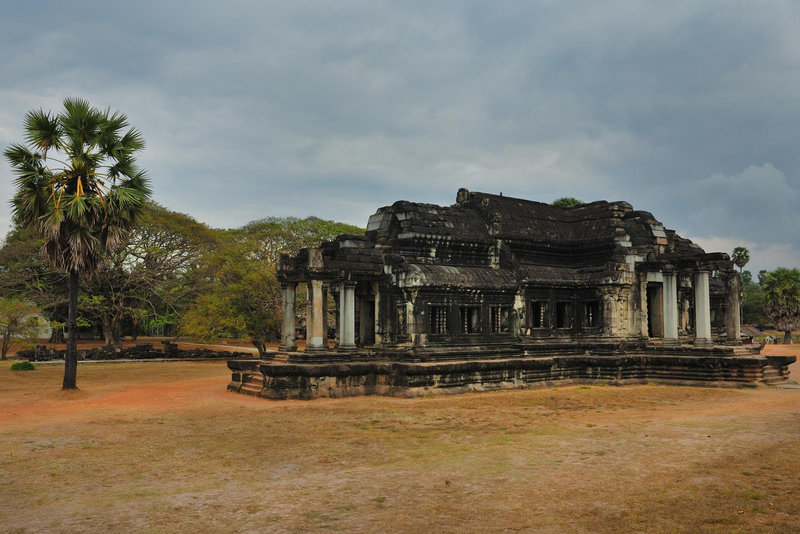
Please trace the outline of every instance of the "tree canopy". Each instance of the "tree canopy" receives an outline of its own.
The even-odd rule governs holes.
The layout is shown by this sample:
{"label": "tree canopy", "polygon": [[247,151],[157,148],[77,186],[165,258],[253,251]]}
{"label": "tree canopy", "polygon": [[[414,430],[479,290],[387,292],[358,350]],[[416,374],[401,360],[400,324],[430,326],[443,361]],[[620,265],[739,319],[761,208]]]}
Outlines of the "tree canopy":
{"label": "tree canopy", "polygon": [[800,329],[800,269],[777,268],[776,270],[765,275],[763,286],[765,306],[765,310],[774,320],[777,328],[784,331],[784,343],[791,343],[791,331]]}
{"label": "tree canopy", "polygon": [[[278,339],[280,317],[280,288],[275,277],[275,264],[280,253],[293,253],[304,247],[317,245],[342,233],[364,233],[362,228],[312,217],[306,219],[273,217],[255,221],[236,229],[213,229],[184,214],[174,212],[149,201],[144,206],[138,222],[124,246],[105,254],[96,273],[80,280],[81,294],[78,304],[78,320],[100,329],[108,344],[119,344],[123,335],[135,337],[140,333],[175,335],[177,330],[196,339],[210,342],[225,338],[245,338],[264,351],[266,343]],[[42,238],[36,231],[17,226],[9,233],[0,252],[0,296],[24,299],[40,305],[45,316],[57,324],[66,320],[66,296],[63,290],[64,273],[55,268],[41,253]],[[296,309],[302,314],[305,296],[300,291]]]}
{"label": "tree canopy", "polygon": [[227,232],[226,238],[233,242],[249,242],[252,248],[251,252],[258,255],[261,259],[273,262],[277,262],[280,253],[292,253],[306,247],[312,247],[324,241],[333,239],[340,234],[349,233],[363,234],[365,229],[337,222],[311,216],[303,219],[292,217],[270,217],[250,222],[242,227]]}
{"label": "tree canopy", "polygon": [[[303,248],[317,245],[342,233],[363,233],[364,229],[311,216],[305,219],[272,217],[249,223],[240,229],[221,231],[217,246],[206,259],[205,265],[198,277],[209,284],[206,290],[199,294],[181,321],[180,332],[209,343],[223,338],[247,338],[263,355],[267,342],[278,340],[282,315],[280,287],[275,276],[275,267],[280,253],[294,253]],[[298,310],[302,310],[304,298],[300,293]]]}
{"label": "tree canopy", "polygon": [[578,207],[583,205],[582,201],[576,198],[572,197],[562,197],[553,201],[551,205],[563,208],[573,208]]}
{"label": "tree canopy", "polygon": [[736,247],[733,251],[731,258],[734,264],[739,267],[741,273],[745,265],[750,261],[750,257],[749,250],[744,247]]}
{"label": "tree canopy", "polygon": [[108,255],[99,270],[89,279],[84,282],[84,295],[78,305],[81,311],[100,324],[107,344],[119,345],[123,320],[128,322],[135,337],[147,321],[158,321],[163,325],[176,323],[175,317],[185,312],[194,297],[204,290],[203,280],[197,278],[197,270],[204,262],[204,257],[217,245],[218,237],[213,230],[186,215],[170,211],[154,203],[146,203],[139,223],[132,232],[126,245]]}
{"label": "tree canopy", "polygon": [[37,229],[17,226],[8,233],[0,250],[0,296],[25,300],[36,304],[47,318],[51,318],[58,313],[57,309],[67,304],[67,296],[64,290],[67,280],[66,273],[55,268],[42,252],[43,239]]}
{"label": "tree canopy", "polygon": [[46,324],[40,316],[38,308],[32,303],[17,299],[0,297],[0,336],[2,336],[2,343],[0,343],[0,359],[5,360],[12,341],[22,341],[28,344],[34,343],[39,333]]}

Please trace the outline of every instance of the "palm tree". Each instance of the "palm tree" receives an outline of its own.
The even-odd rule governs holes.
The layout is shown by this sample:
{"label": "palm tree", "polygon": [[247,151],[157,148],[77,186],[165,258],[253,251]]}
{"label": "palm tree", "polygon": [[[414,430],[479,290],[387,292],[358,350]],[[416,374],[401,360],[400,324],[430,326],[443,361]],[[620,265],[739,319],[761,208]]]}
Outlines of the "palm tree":
{"label": "palm tree", "polygon": [[731,257],[734,264],[740,268],[740,273],[741,275],[744,266],[749,262],[750,258],[748,249],[744,247],[735,247]]}
{"label": "palm tree", "polygon": [[791,332],[800,328],[800,269],[777,268],[776,270],[765,275],[763,285],[765,305],[765,311],[775,320],[777,328],[784,331],[784,344],[792,343]]}
{"label": "palm tree", "polygon": [[11,202],[15,220],[19,225],[37,228],[44,238],[43,250],[55,266],[67,272],[69,279],[68,341],[62,389],[76,389],[77,351],[76,332],[77,299],[79,276],[89,276],[99,268],[104,254],[123,245],[150,194],[147,176],[135,166],[134,155],[144,148],[144,139],[138,130],[129,127],[125,114],[94,108],[84,99],[66,98],[63,111],[56,115],[41,110],[29,112],[25,118],[25,144],[12,144],[4,152],[16,175],[17,190]]}
{"label": "palm tree", "polygon": [[[735,247],[731,256],[734,264],[740,268],[740,275],[743,275],[743,267],[749,262],[750,258],[748,249],[744,247]],[[744,302],[743,286],[747,284],[742,283],[740,290],[740,298],[739,302],[740,310],[740,321],[743,316]]]}

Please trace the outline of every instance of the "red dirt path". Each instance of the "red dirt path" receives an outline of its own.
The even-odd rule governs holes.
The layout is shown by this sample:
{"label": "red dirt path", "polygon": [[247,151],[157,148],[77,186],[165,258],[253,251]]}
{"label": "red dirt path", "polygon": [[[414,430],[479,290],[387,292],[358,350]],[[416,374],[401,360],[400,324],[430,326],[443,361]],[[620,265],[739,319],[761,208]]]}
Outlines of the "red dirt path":
{"label": "red dirt path", "polygon": [[[0,531],[17,532],[302,532],[324,530],[355,532],[433,532],[539,531],[548,532],[800,532],[800,459],[800,392],[774,388],[724,389],[657,386],[569,387],[415,399],[368,397],[332,400],[273,402],[226,392],[229,372],[224,362],[149,362],[79,364],[78,391],[60,392],[61,365],[43,365],[33,372],[10,372],[6,363],[0,371]],[[800,347],[770,345],[764,354],[800,354]],[[800,379],[798,364],[791,366],[796,380]]]}

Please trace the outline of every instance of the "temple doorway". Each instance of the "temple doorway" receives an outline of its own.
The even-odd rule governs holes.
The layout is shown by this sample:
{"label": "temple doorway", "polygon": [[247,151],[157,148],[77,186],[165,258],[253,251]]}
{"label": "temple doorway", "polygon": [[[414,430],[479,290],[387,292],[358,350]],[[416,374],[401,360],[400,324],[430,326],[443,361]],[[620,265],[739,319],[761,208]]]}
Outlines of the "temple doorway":
{"label": "temple doorway", "polygon": [[653,338],[663,338],[664,333],[663,310],[663,301],[662,284],[650,282],[647,286],[647,293],[646,297],[647,303],[648,333],[648,337]]}
{"label": "temple doorway", "polygon": [[371,346],[375,344],[376,335],[375,324],[375,305],[376,297],[371,283],[360,282],[356,288],[355,311],[355,329],[356,345],[360,347]]}
{"label": "temple doorway", "polygon": [[364,299],[361,301],[360,320],[360,337],[362,346],[370,346],[375,344],[375,300]]}

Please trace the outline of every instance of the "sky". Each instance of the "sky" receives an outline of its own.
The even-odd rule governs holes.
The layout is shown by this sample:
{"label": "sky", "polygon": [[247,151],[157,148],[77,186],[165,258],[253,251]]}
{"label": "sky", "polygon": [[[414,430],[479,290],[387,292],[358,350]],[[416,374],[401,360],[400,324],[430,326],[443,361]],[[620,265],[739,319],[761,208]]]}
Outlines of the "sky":
{"label": "sky", "polygon": [[[402,200],[451,205],[459,187],[546,202],[565,196],[594,200],[625,200],[707,249],[730,253],[736,245],[750,248],[750,271],[800,266],[800,232],[796,219],[800,198],[800,31],[800,4],[793,2],[500,1],[232,1],[0,1],[0,148],[21,140],[25,113],[33,109],[58,111],[65,97],[83,97],[98,107],[122,110],[145,137],[148,145],[137,161],[150,175],[154,201],[216,227],[234,227],[268,216],[317,216],[363,226],[378,207]],[[0,200],[12,198],[14,186],[8,162],[0,160]],[[10,229],[10,207],[0,203],[0,237]]]}

